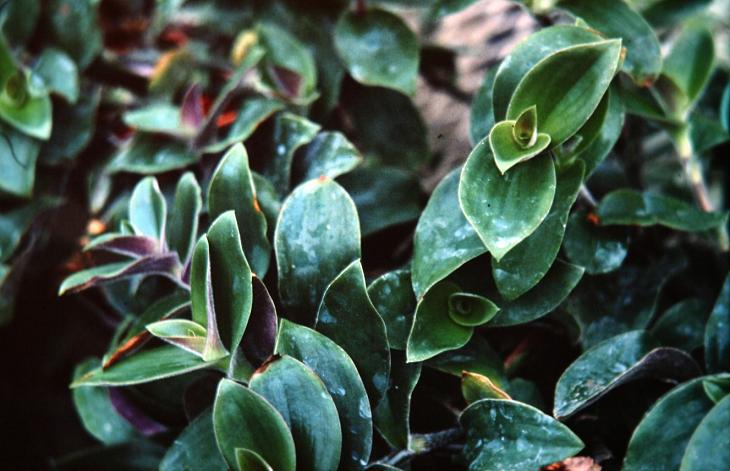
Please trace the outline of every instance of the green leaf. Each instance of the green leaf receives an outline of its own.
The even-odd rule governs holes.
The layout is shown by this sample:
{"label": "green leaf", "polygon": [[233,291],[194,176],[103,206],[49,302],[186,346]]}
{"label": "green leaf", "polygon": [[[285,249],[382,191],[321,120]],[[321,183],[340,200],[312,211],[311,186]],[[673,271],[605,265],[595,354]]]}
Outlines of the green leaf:
{"label": "green leaf", "polygon": [[137,109],[128,111],[123,114],[122,119],[126,125],[139,131],[150,133],[159,133],[185,137],[191,137],[196,131],[183,121],[181,109],[177,106],[163,102],[149,104]]}
{"label": "green leaf", "polygon": [[96,10],[96,2],[89,0],[50,0],[44,7],[44,12],[49,20],[47,35],[49,33],[52,42],[71,56],[83,71],[101,51],[103,47],[102,36],[100,25]]}
{"label": "green leaf", "polygon": [[730,141],[730,134],[717,119],[708,118],[698,113],[692,113],[689,119],[689,127],[690,139],[693,151],[697,155],[701,155],[710,150],[729,141]]}
{"label": "green leaf", "polygon": [[208,238],[204,235],[199,240],[194,249],[191,261],[190,278],[190,289],[192,320],[206,328],[207,334],[202,358],[207,361],[219,360],[228,354],[221,338],[218,327],[218,317],[215,308],[211,269],[211,252]]}
{"label": "green leaf", "polygon": [[482,296],[470,293],[465,293],[457,292],[450,296],[448,302],[448,314],[452,321],[460,325],[467,327],[474,327],[482,325],[490,321],[498,312],[500,308],[490,300]]}
{"label": "green leaf", "polygon": [[241,341],[250,315],[252,303],[252,274],[243,251],[235,214],[232,210],[217,217],[208,230],[208,240],[210,244],[210,262],[212,278],[212,291],[218,328],[223,342],[229,351],[234,351]]}
{"label": "green leaf", "polygon": [[473,99],[470,110],[470,124],[469,129],[470,143],[476,144],[488,135],[495,123],[495,118],[493,102],[493,90],[498,67],[492,67],[485,74],[481,85]]}
{"label": "green leaf", "polygon": [[554,416],[562,420],[587,407],[618,386],[639,378],[654,377],[665,379],[669,378],[683,380],[696,376],[699,372],[699,368],[689,355],[679,350],[668,348],[658,348],[658,342],[645,331],[632,331],[611,338],[586,351],[565,370],[558,381],[555,392]]}
{"label": "green leaf", "polygon": [[459,187],[459,200],[464,214],[494,258],[498,260],[537,229],[548,213],[555,194],[556,184],[555,169],[552,161],[548,155],[524,163],[504,176],[500,174],[487,143],[483,140],[472,151],[462,171]]}
{"label": "green leaf", "polygon": [[5,38],[12,44],[19,46],[24,45],[33,33],[39,18],[41,10],[41,0],[11,0],[5,7],[4,16],[4,21],[2,21],[2,32]]}
{"label": "green leaf", "polygon": [[466,403],[470,404],[482,399],[511,399],[509,395],[493,383],[488,377],[467,371],[463,371],[461,378],[461,387],[462,395]]}
{"label": "green leaf", "polygon": [[422,297],[434,284],[443,279],[468,261],[486,252],[486,248],[471,225],[464,216],[459,205],[458,190],[461,169],[455,169],[446,176],[434,190],[417,224],[414,237],[413,259],[411,263],[413,289],[417,297]]}
{"label": "green leaf", "polygon": [[661,225],[672,229],[691,232],[705,231],[724,225],[728,217],[728,213],[712,212],[703,212],[690,203],[671,197],[649,192],[641,192],[629,189],[620,189],[607,194],[600,202],[597,213],[602,225],[633,225],[644,226]]}
{"label": "green leaf", "polygon": [[0,193],[21,197],[31,197],[35,185],[36,163],[40,149],[40,142],[33,138],[5,124],[0,121],[0,133],[4,137],[0,139]]}
{"label": "green leaf", "polygon": [[649,84],[658,76],[662,69],[662,61],[660,45],[656,35],[650,26],[643,17],[622,0],[610,2],[596,2],[588,0],[560,0],[559,6],[585,21],[608,38],[621,38],[623,46],[628,50],[623,65],[623,69],[632,76],[635,82],[642,84]]}
{"label": "green leaf", "polygon": [[124,145],[111,160],[107,167],[108,173],[127,172],[141,174],[157,174],[186,167],[198,160],[198,156],[189,150],[186,144],[152,134],[141,133],[133,137],[130,142]]}
{"label": "green leaf", "polygon": [[466,433],[466,443],[462,454],[469,463],[469,469],[492,469],[513,470],[534,469],[572,456],[581,450],[584,446],[583,442],[567,427],[549,416],[530,406],[512,400],[484,399],[474,403],[465,409],[459,420]]}
{"label": "green leaf", "polygon": [[320,129],[320,125],[301,117],[288,112],[284,112],[277,115],[274,124],[272,147],[272,156],[268,160],[264,174],[271,182],[281,197],[289,192],[291,181],[292,162],[296,150],[314,139]]}
{"label": "green leaf", "polygon": [[267,120],[270,116],[284,108],[284,104],[279,101],[261,97],[251,97],[243,103],[238,111],[236,119],[228,130],[226,135],[205,147],[203,151],[207,153],[214,153],[223,151],[233,145],[245,141],[258,127],[262,123]]}
{"label": "green leaf", "polygon": [[716,404],[702,420],[690,438],[687,448],[681,462],[680,471],[697,471],[711,469],[720,469],[727,464],[730,459],[730,447],[728,441],[727,434],[722,431],[727,429],[727,425],[730,421],[730,395],[726,397]]}
{"label": "green leaf", "polygon": [[150,333],[166,342],[181,348],[184,350],[202,357],[205,348],[207,333],[206,329],[198,323],[185,319],[166,319],[148,324],[146,327]]}
{"label": "green leaf", "polygon": [[362,236],[367,236],[387,227],[411,221],[417,219],[421,209],[420,199],[422,191],[417,176],[410,172],[396,168],[384,166],[373,166],[361,168],[340,177],[338,181],[351,196],[358,210]]}
{"label": "green leaf", "polygon": [[389,347],[384,323],[370,301],[367,292],[363,270],[358,259],[346,267],[327,287],[319,307],[316,325],[317,330],[330,338],[346,351],[354,361],[366,387],[372,405],[376,405],[387,386],[390,364]]}
{"label": "green leaf", "polygon": [[711,401],[716,404],[722,400],[726,395],[730,394],[730,377],[726,374],[720,374],[715,376],[704,379],[702,385],[704,392]]}
{"label": "green leaf", "polygon": [[78,68],[71,58],[63,52],[54,48],[45,48],[34,67],[33,72],[41,78],[49,91],[54,92],[65,98],[68,103],[75,104],[79,96],[79,85]]}
{"label": "green leaf", "polygon": [[[364,155],[371,156],[388,165],[408,169],[418,170],[428,163],[431,157],[428,138],[428,130],[418,110],[410,98],[397,91],[379,87],[358,87],[353,94],[343,94],[341,104],[352,120],[352,128],[357,130],[357,140],[358,148]],[[372,119],[375,115],[379,119]]]}
{"label": "green leaf", "polygon": [[583,126],[596,109],[614,77],[619,63],[621,48],[621,40],[608,40],[565,48],[548,56],[533,67],[519,83],[510,100],[506,115],[506,119],[516,119],[522,111],[534,105],[537,109],[538,121],[537,129],[549,135],[553,146],[563,143]]}
{"label": "green leaf", "polygon": [[584,268],[557,260],[538,284],[529,291],[511,301],[500,302],[500,311],[489,324],[490,327],[515,325],[526,323],[546,315],[556,309],[568,296],[578,284],[584,272]]}
{"label": "green leaf", "polygon": [[382,399],[374,410],[375,427],[388,444],[395,449],[408,449],[410,444],[410,427],[411,397],[420,377],[421,371],[421,363],[406,363],[405,353],[393,351],[392,356],[392,361],[388,387]]}
{"label": "green leaf", "polygon": [[727,327],[730,323],[730,274],[728,274],[725,280],[709,319],[705,330],[704,339],[704,344],[705,350],[704,354],[706,369],[711,372],[730,370],[730,333]]}
{"label": "green leaf", "polygon": [[295,189],[284,202],[277,223],[274,237],[280,298],[290,317],[304,324],[312,325],[316,318],[316,312],[325,290],[331,281],[354,260],[360,258],[360,230],[355,205],[345,191],[331,179],[319,179],[304,183]]}
{"label": "green leaf", "polygon": [[305,181],[323,176],[331,178],[335,178],[352,170],[361,163],[363,157],[355,147],[342,133],[326,131],[318,134],[308,145],[301,159],[301,165],[304,171],[301,181]]}
{"label": "green leaf", "polygon": [[295,324],[284,319],[281,323],[276,344],[276,353],[289,355],[299,360],[312,369],[323,382],[331,396],[338,411],[342,433],[342,450],[338,469],[362,469],[368,462],[372,445],[372,415],[365,387],[352,360],[342,348],[325,336],[311,329]]}
{"label": "green leaf", "polygon": [[[496,124],[489,134],[489,143],[494,157],[495,163],[502,175],[514,166],[537,156],[545,150],[550,143],[550,135],[535,132],[529,135],[524,145],[516,141],[515,135],[517,127],[517,121],[511,120],[507,120]],[[530,135],[536,138],[532,144]]]}
{"label": "green leaf", "polygon": [[191,255],[198,233],[199,219],[202,206],[201,190],[194,175],[190,172],[186,172],[179,180],[175,191],[174,202],[167,226],[167,240],[170,250],[176,251],[183,265]]}
{"label": "green leaf", "polygon": [[705,325],[709,315],[708,305],[702,299],[690,298],[679,302],[667,309],[653,326],[651,332],[663,345],[681,349],[689,352],[703,345]]}
{"label": "green leaf", "polygon": [[13,255],[19,244],[23,235],[30,227],[37,215],[44,210],[53,207],[59,202],[52,198],[37,198],[25,204],[18,206],[11,210],[3,212],[0,216],[0,261],[6,261]]}
{"label": "green leaf", "polygon": [[296,470],[295,444],[287,424],[280,412],[263,397],[252,390],[224,378],[219,384],[213,409],[213,425],[218,448],[232,469],[236,469],[236,448],[244,448],[255,452],[278,471],[292,471]]}
{"label": "green leaf", "polygon": [[382,86],[394,89],[410,95],[415,92],[419,61],[419,49],[417,37],[398,16],[383,10],[370,9],[363,12],[353,11],[346,12],[337,23],[334,34],[334,42],[338,53],[352,77],[365,85]]}
{"label": "green leaf", "polygon": [[64,280],[59,288],[59,296],[68,293],[75,293],[97,285],[113,282],[139,275],[146,276],[155,275],[164,276],[176,282],[181,268],[175,254],[162,254],[129,261],[112,263],[98,266],[80,271],[71,275]]}
{"label": "green leaf", "polygon": [[589,213],[584,210],[573,212],[569,218],[565,232],[564,249],[567,256],[574,263],[585,268],[587,274],[602,274],[611,272],[619,268],[623,262],[628,252],[628,233],[619,229],[599,226],[589,219]]}
{"label": "green leaf", "polygon": [[669,105],[675,115],[683,116],[700,96],[710,78],[712,72],[714,68],[714,44],[712,34],[704,23],[700,21],[686,23],[679,36],[674,41],[668,54],[665,58],[662,74],[668,78],[677,89],[679,93],[669,98]]}
{"label": "green leaf", "polygon": [[244,471],[274,471],[263,458],[255,452],[251,450],[240,448],[236,448],[235,451],[236,462],[239,470]]}
{"label": "green leaf", "polygon": [[487,377],[499,387],[504,387],[507,383],[502,360],[498,355],[490,346],[484,338],[480,336],[473,336],[471,340],[462,348],[442,353],[429,360],[426,365],[437,370],[457,377],[461,377],[463,371],[468,371],[480,374]]}
{"label": "green leaf", "polygon": [[152,349],[143,351],[121,360],[105,369],[99,368],[89,372],[76,380],[71,384],[71,388],[90,386],[125,386],[149,382],[180,375],[208,367],[214,363],[204,361],[199,357],[173,346],[162,346]]}
{"label": "green leaf", "polygon": [[0,50],[2,48],[3,62],[11,62],[7,64],[2,64],[3,68],[1,72],[3,83],[3,89],[0,98],[0,119],[28,136],[43,140],[47,140],[51,136],[52,126],[52,104],[50,98],[45,90],[37,90],[38,86],[33,82],[39,79],[16,67],[12,56],[5,43],[4,39],[0,38]]}
{"label": "green leaf", "polygon": [[51,135],[48,141],[43,142],[40,155],[41,162],[46,165],[57,165],[74,160],[90,143],[94,133],[96,124],[96,114],[101,95],[99,87],[84,87],[78,101],[72,106],[58,100],[53,106],[53,127]]}
{"label": "green leaf", "polygon": [[167,207],[165,199],[160,190],[157,180],[153,177],[146,177],[137,184],[134,189],[129,202],[128,218],[131,224],[139,234],[144,235],[164,243],[166,229]]}
{"label": "green leaf", "polygon": [[660,398],[644,417],[635,429],[628,445],[622,468],[626,471],[652,471],[658,469],[679,469],[682,457],[692,434],[703,418],[713,408],[713,402],[705,395],[702,384],[707,377],[692,380],[677,386]]}
{"label": "green leaf", "polygon": [[195,470],[200,471],[223,471],[227,470],[226,464],[218,450],[215,439],[213,419],[211,409],[206,409],[191,422],[174,441],[165,454],[159,466],[159,471]]}
{"label": "green leaf", "polygon": [[[551,54],[569,47],[599,41],[603,38],[595,32],[585,28],[569,25],[559,25],[543,29],[530,35],[513,49],[511,53],[504,59],[497,70],[493,87],[494,118],[501,121],[505,118],[510,100],[523,77],[539,62]],[[537,103],[531,103],[529,106]]]}
{"label": "green leaf", "polygon": [[248,155],[242,144],[235,144],[222,158],[211,179],[208,191],[208,207],[211,218],[215,218],[229,210],[234,210],[246,260],[250,261],[251,267],[258,276],[263,278],[268,270],[271,252],[271,245],[267,237],[267,223],[266,218],[258,202],[256,189],[249,165]]}
{"label": "green leaf", "polygon": [[661,259],[652,261],[648,266],[639,266],[635,264],[627,264],[622,269],[611,274],[585,277],[565,304],[565,308],[575,319],[581,330],[580,341],[584,348],[588,348],[605,339],[632,330],[647,328],[654,315],[661,290],[669,278],[685,267],[685,260],[671,253]]}
{"label": "green leaf", "polygon": [[468,342],[472,335],[473,329],[454,322],[449,315],[449,299],[454,294],[460,292],[459,286],[449,281],[444,281],[435,285],[419,300],[414,317],[413,324],[407,341],[407,359],[408,363],[429,359],[444,351],[453,350],[463,346]]}
{"label": "green leaf", "polygon": [[584,175],[584,166],[582,162],[577,162],[572,165],[561,167],[557,175],[555,195],[549,213],[535,231],[499,260],[494,260],[492,264],[492,274],[496,285],[501,295],[510,300],[515,299],[527,292],[539,283],[553,264],[562,243],[568,217],[571,208],[577,197]]}
{"label": "green leaf", "polygon": [[259,369],[250,380],[250,388],[268,400],[281,414],[291,430],[296,449],[296,469],[305,471],[312,470],[336,470],[340,459],[342,436],[337,410],[332,398],[326,389],[323,383],[311,369],[299,361],[288,356],[274,358]]}
{"label": "green leaf", "polygon": [[[314,59],[310,51],[298,40],[287,31],[271,23],[258,24],[257,30],[259,39],[266,52],[265,61],[269,67],[266,71],[266,77],[284,95],[294,99],[301,99],[306,102],[315,97],[315,88],[317,80],[317,71]],[[295,86],[280,81],[280,77],[274,67],[295,73],[298,77]]]}
{"label": "green leaf", "polygon": [[609,88],[603,100],[605,100],[605,113],[600,114],[602,104],[599,108],[578,133],[584,140],[576,147],[575,156],[586,164],[585,179],[589,177],[600,163],[606,158],[620,137],[623,127],[625,114],[621,96],[616,88]]}
{"label": "green leaf", "polygon": [[407,270],[401,269],[386,273],[372,281],[368,288],[368,295],[373,305],[385,323],[389,346],[391,349],[406,350],[407,338],[412,322],[416,306],[416,299],[411,286],[411,273]]}
{"label": "green leaf", "polygon": [[[76,388],[72,392],[74,405],[85,430],[101,442],[107,444],[123,443],[139,436],[131,424],[117,413],[112,403],[107,388],[87,388]],[[78,364],[74,370],[73,378],[76,380],[99,366],[99,360],[90,358]]]}

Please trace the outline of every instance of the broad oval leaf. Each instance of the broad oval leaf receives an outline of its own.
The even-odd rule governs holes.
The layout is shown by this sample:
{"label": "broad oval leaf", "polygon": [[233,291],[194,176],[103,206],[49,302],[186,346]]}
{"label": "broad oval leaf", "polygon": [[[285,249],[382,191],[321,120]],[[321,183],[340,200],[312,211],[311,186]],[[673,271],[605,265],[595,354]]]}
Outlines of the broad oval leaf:
{"label": "broad oval leaf", "polygon": [[708,305],[704,300],[696,298],[688,298],[673,305],[665,311],[659,319],[651,328],[651,334],[665,346],[669,346],[691,352],[695,349],[703,346],[704,335],[706,322],[710,314]]}
{"label": "broad oval leaf", "polygon": [[338,469],[363,469],[368,462],[372,445],[373,422],[370,406],[364,385],[352,360],[342,348],[325,336],[306,327],[295,324],[286,320],[282,320],[276,342],[276,353],[289,355],[301,361],[312,369],[323,382],[331,396],[338,411],[342,433],[342,450]]}
{"label": "broad oval leaf", "polygon": [[374,410],[374,425],[382,437],[394,449],[408,449],[410,444],[410,431],[411,397],[420,377],[422,367],[422,363],[406,363],[405,352],[395,350],[392,354],[392,361],[388,387],[382,399]]}
{"label": "broad oval leaf", "polygon": [[495,123],[495,116],[493,102],[493,90],[498,67],[492,67],[487,72],[484,77],[481,85],[475,95],[470,108],[470,119],[469,134],[471,143],[476,144],[488,135]]}
{"label": "broad oval leaf", "polygon": [[516,401],[495,399],[482,399],[472,404],[464,410],[459,420],[466,433],[466,442],[463,453],[469,464],[469,469],[473,471],[487,469],[515,470],[534,469],[572,456],[583,448],[584,444],[569,428],[533,407]]}
{"label": "broad oval leaf", "polygon": [[534,105],[537,109],[539,132],[550,135],[552,147],[564,142],[581,128],[595,111],[608,88],[615,74],[619,63],[622,41],[614,39],[569,47],[549,55],[533,67],[519,83],[509,103],[506,119],[516,119],[522,111]]}
{"label": "broad oval leaf", "polygon": [[353,360],[362,378],[370,398],[371,405],[376,405],[387,387],[390,364],[389,347],[384,323],[368,297],[363,270],[360,261],[356,260],[347,267],[334,279],[325,292],[318,311],[316,328],[343,348]]}
{"label": "broad oval leaf", "polygon": [[676,377],[679,381],[699,374],[699,369],[690,356],[679,350],[668,348],[658,348],[658,342],[645,331],[631,331],[611,338],[586,351],[565,370],[556,384],[554,415],[561,420],[566,418],[596,401],[611,390],[622,384],[635,379],[647,377]]}
{"label": "broad oval leaf", "polygon": [[612,272],[620,267],[628,253],[628,234],[622,230],[599,226],[592,221],[588,212],[584,210],[580,210],[573,213],[570,217],[567,224],[563,246],[566,254],[571,261],[579,266],[583,266],[588,274],[600,274]]}
{"label": "broad oval leaf", "polygon": [[501,295],[510,300],[517,298],[536,286],[545,275],[553,264],[562,243],[569,212],[577,197],[584,175],[584,164],[576,161],[573,165],[561,167],[557,175],[555,195],[550,210],[545,218],[535,231],[499,260],[494,260],[492,264],[492,274],[496,285]]}
{"label": "broad oval leaf", "polygon": [[273,358],[262,366],[252,377],[249,384],[252,391],[257,392],[273,405],[281,414],[291,430],[296,449],[296,470],[317,471],[336,470],[340,459],[342,436],[340,424],[336,407],[322,380],[308,367],[299,361],[289,356],[282,356]]}
{"label": "broad oval leaf", "polygon": [[641,15],[635,11],[623,0],[615,0],[611,2],[599,2],[588,0],[561,0],[559,6],[585,21],[608,38],[621,38],[627,52],[622,68],[631,75],[635,82],[644,85],[650,84],[658,76],[662,69],[662,61],[660,45],[656,35],[651,27]]}
{"label": "broad oval leaf", "polygon": [[498,120],[505,119],[510,100],[519,83],[529,70],[547,56],[567,47],[599,41],[603,38],[597,33],[586,28],[570,25],[559,25],[543,29],[530,35],[513,49],[511,53],[504,59],[498,68],[494,80],[493,91],[494,117]]}
{"label": "broad oval leaf", "polygon": [[482,140],[472,151],[462,171],[459,186],[459,201],[464,214],[494,258],[498,260],[537,229],[547,215],[552,204],[556,188],[555,168],[551,158],[547,154],[522,164],[505,175],[500,174],[486,140]]}
{"label": "broad oval leaf", "polygon": [[460,291],[459,285],[448,281],[444,281],[435,285],[419,300],[414,317],[413,324],[408,338],[407,349],[407,359],[408,363],[426,360],[446,351],[458,349],[466,344],[472,336],[474,329],[455,323],[449,315],[449,298]]}
{"label": "broad oval leaf", "polygon": [[284,202],[277,223],[274,237],[280,298],[289,316],[303,324],[312,325],[316,318],[316,312],[326,288],[349,264],[360,257],[360,231],[356,208],[348,194],[336,183],[329,179],[317,179],[305,183],[296,188]]}
{"label": "broad oval leaf", "polygon": [[277,470],[292,471],[296,470],[296,459],[295,444],[287,424],[280,412],[263,397],[252,390],[225,378],[219,383],[213,410],[213,425],[218,448],[232,469],[236,469],[235,448],[245,448],[256,452]]}
{"label": "broad oval leaf", "polygon": [[700,423],[690,439],[680,467],[680,471],[698,471],[712,469],[722,469],[730,460],[730,448],[728,441],[727,426],[730,421],[730,394],[713,407]]}
{"label": "broad oval leaf", "polygon": [[634,225],[643,226],[660,225],[674,229],[691,232],[703,231],[723,225],[727,220],[728,212],[703,212],[692,204],[672,197],[649,192],[641,192],[630,189],[619,189],[608,194],[599,203],[597,214],[602,225]]}
{"label": "broad oval leaf", "polygon": [[63,52],[54,48],[45,48],[34,67],[34,73],[43,79],[46,86],[49,90],[63,97],[68,103],[73,104],[78,100],[79,92],[79,87],[78,68],[71,58]]}
{"label": "broad oval leaf", "polygon": [[270,258],[271,246],[267,238],[267,224],[266,219],[258,203],[254,182],[249,168],[248,155],[243,145],[237,144],[230,148],[221,160],[212,177],[208,191],[208,205],[211,218],[215,218],[229,210],[234,210],[246,259],[250,261],[251,267],[259,277],[263,277],[267,272]]}
{"label": "broad oval leaf", "polygon": [[308,145],[300,161],[301,166],[304,170],[301,181],[309,180],[323,176],[331,178],[335,178],[352,170],[362,162],[363,158],[357,149],[342,133],[325,131],[318,134]]}
{"label": "broad oval leaf", "polygon": [[434,190],[417,224],[414,237],[414,251],[411,265],[413,290],[418,298],[422,297],[434,284],[443,279],[468,261],[486,252],[486,248],[474,229],[464,215],[459,204],[458,188],[461,169],[455,169],[446,176]]}
{"label": "broad oval leaf", "polygon": [[280,196],[286,195],[290,189],[291,183],[292,164],[295,151],[315,138],[320,129],[319,125],[301,116],[288,112],[282,112],[275,117],[271,146],[270,150],[272,157],[267,160],[267,164],[264,170],[264,175],[269,179]]}
{"label": "broad oval leaf", "polygon": [[31,197],[36,179],[36,163],[42,146],[39,141],[5,124],[0,122],[0,131],[5,138],[0,139],[0,153],[4,156],[0,161],[0,174],[2,178],[0,182],[0,192],[19,197]]}
{"label": "broad oval leaf", "polygon": [[217,447],[214,429],[212,411],[208,409],[195,418],[182,432],[168,449],[159,466],[159,471],[177,471],[183,469],[206,471],[223,471],[227,470],[226,464]]}
{"label": "broad oval leaf", "polygon": [[153,134],[138,133],[118,151],[109,163],[106,169],[109,173],[126,172],[149,175],[161,173],[185,167],[197,161],[200,157],[185,145],[172,139]]}
{"label": "broad oval leaf", "polygon": [[377,9],[370,9],[363,12],[351,11],[344,14],[337,23],[334,35],[335,47],[353,78],[363,84],[389,87],[410,95],[415,92],[419,61],[418,41],[415,35],[399,17],[386,11]]}
{"label": "broad oval leaf", "polygon": [[660,398],[644,417],[633,432],[625,456],[622,469],[626,471],[652,471],[658,469],[679,469],[686,448],[692,434],[706,414],[710,411],[714,404],[707,396],[703,388],[703,382],[707,377],[702,377],[687,382],[676,387]]}
{"label": "broad oval leaf", "polygon": [[389,346],[392,349],[405,350],[409,331],[411,326],[417,302],[412,288],[410,271],[403,269],[386,273],[375,279],[368,287],[368,295],[372,303],[385,323]]}

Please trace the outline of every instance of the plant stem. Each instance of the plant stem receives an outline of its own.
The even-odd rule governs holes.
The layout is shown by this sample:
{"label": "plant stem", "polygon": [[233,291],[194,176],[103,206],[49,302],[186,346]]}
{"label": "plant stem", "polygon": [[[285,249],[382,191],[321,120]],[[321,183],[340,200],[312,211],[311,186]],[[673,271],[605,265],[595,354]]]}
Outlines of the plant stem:
{"label": "plant stem", "polygon": [[425,454],[452,444],[463,436],[463,432],[461,428],[456,427],[454,428],[427,434],[414,434],[410,436],[408,448],[395,451],[376,463],[394,466],[409,460],[419,455]]}

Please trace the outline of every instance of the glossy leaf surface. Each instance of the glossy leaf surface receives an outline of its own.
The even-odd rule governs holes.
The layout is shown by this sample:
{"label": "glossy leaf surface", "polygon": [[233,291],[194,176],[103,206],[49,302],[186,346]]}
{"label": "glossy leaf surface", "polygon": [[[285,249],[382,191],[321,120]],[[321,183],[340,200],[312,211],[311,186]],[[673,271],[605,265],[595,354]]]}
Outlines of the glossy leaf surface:
{"label": "glossy leaf surface", "polygon": [[410,431],[411,397],[420,377],[422,367],[420,363],[406,363],[404,352],[393,352],[388,388],[380,402],[374,410],[375,427],[388,444],[392,447],[404,449],[409,447],[410,441]]}
{"label": "glossy leaf surface", "polygon": [[416,299],[412,288],[410,271],[403,269],[386,273],[375,279],[368,287],[368,295],[372,303],[385,323],[389,345],[390,349],[405,350],[408,336],[416,307]]}
{"label": "glossy leaf surface", "polygon": [[730,273],[726,278],[707,323],[704,337],[705,355],[705,364],[708,370],[712,372],[727,370],[730,365],[730,333],[728,327],[730,324]]}
{"label": "glossy leaf surface", "polygon": [[612,272],[620,267],[628,253],[628,236],[625,231],[596,225],[588,219],[589,214],[584,210],[573,212],[568,221],[565,234],[564,247],[566,254],[571,261],[579,266],[583,266],[588,274],[600,274]]}
{"label": "glossy leaf surface", "polygon": [[370,397],[371,405],[375,405],[383,394],[387,386],[390,364],[390,356],[385,324],[368,297],[363,270],[360,261],[356,260],[343,270],[326,289],[318,311],[316,327],[318,331],[330,338],[346,351],[355,363]]}
{"label": "glossy leaf surface", "polygon": [[195,418],[182,432],[168,449],[160,464],[160,471],[174,471],[182,469],[193,469],[203,471],[223,471],[227,469],[226,464],[217,448],[214,430],[212,411],[208,409]]}

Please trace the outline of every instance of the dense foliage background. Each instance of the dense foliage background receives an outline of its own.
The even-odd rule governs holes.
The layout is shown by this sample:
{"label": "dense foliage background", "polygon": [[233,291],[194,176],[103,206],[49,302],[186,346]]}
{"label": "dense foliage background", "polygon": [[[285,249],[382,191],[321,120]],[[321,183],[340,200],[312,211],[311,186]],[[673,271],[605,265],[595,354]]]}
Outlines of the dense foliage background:
{"label": "dense foliage background", "polygon": [[[2,462],[9,469],[220,469],[263,469],[256,452],[281,458],[274,469],[289,469],[295,450],[298,468],[357,468],[378,461],[374,469],[534,469],[580,454],[549,469],[657,469],[709,469],[726,458],[730,381],[730,294],[727,199],[730,116],[730,4],[725,0],[538,1],[408,0],[358,1],[124,0],[7,0],[0,7],[0,306]],[[256,437],[241,436],[238,416],[260,423],[268,443],[250,453]]]}

